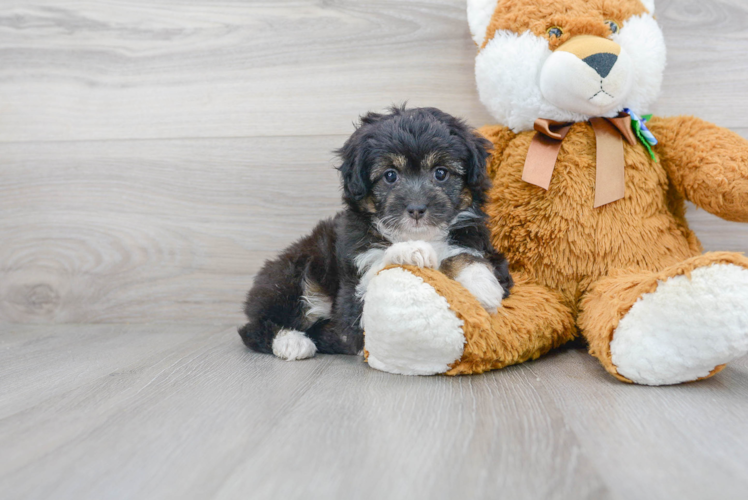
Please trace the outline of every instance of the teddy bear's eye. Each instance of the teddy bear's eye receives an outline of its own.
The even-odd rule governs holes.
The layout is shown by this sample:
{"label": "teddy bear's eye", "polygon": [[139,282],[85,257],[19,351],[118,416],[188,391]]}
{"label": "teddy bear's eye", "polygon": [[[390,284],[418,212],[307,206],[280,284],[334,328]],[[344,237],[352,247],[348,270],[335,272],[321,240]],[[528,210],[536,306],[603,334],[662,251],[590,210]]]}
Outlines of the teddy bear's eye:
{"label": "teddy bear's eye", "polygon": [[617,34],[620,30],[618,23],[614,21],[610,20],[606,20],[605,23],[613,34]]}
{"label": "teddy bear's eye", "polygon": [[555,26],[548,29],[547,32],[548,36],[554,38],[559,38],[563,35],[563,31],[560,27],[556,26]]}

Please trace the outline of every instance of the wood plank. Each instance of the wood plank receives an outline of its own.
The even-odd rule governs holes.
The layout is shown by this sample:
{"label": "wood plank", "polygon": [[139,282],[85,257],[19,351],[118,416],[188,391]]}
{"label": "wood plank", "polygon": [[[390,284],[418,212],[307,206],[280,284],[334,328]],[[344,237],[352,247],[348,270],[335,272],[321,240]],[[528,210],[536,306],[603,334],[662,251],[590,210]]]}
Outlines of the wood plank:
{"label": "wood plank", "polygon": [[5,243],[0,249],[0,320],[15,322],[111,322],[194,321],[226,323],[242,322],[241,303],[261,263],[311,229],[319,219],[334,214],[340,207],[338,176],[332,165],[332,150],[342,145],[344,138],[333,137],[230,140],[57,143],[54,148],[39,150],[35,144],[0,145],[4,174],[0,180],[0,232]]}
{"label": "wood plank", "polygon": [[[67,391],[79,386],[85,381],[101,378],[135,362],[144,356],[144,344],[148,344],[148,356],[156,356],[212,329],[204,326],[183,325],[178,328],[166,326],[113,326],[73,325],[62,328],[45,325],[4,325],[0,330],[0,419],[19,412],[33,406],[55,394]],[[225,327],[214,327],[213,330],[225,331]]]}
{"label": "wood plank", "polygon": [[76,2],[53,0],[13,1],[6,5],[0,48],[0,101],[4,118],[0,123],[0,141],[76,140],[138,138],[205,137],[346,134],[352,120],[362,112],[409,100],[414,105],[433,105],[476,117],[489,118],[475,97],[472,65],[476,49],[469,37],[463,0],[344,2],[321,2],[302,0],[191,2],[187,4],[171,0]]}
{"label": "wood plank", "polygon": [[[0,142],[193,137],[225,137],[348,134],[351,120],[360,113],[409,100],[411,104],[438,106],[480,125],[493,122],[478,100],[473,77],[474,45],[468,33],[464,0],[340,2],[301,0],[248,1],[236,0],[176,2],[172,0],[75,2],[68,0],[6,0],[0,26]],[[662,97],[655,109],[660,115],[694,114],[727,127],[746,127],[747,36],[748,4],[739,0],[658,0],[658,18],[663,25],[670,52]]]}
{"label": "wood plank", "polygon": [[[0,490],[7,499],[232,498],[250,496],[254,498],[495,498],[498,492],[509,498],[625,498],[742,499],[748,485],[748,438],[743,431],[748,402],[748,358],[743,358],[709,381],[672,387],[652,388],[622,384],[607,376],[595,359],[578,349],[564,350],[523,365],[482,375],[455,378],[394,376],[370,369],[358,356],[327,356],[291,363],[246,351],[232,328],[204,327],[203,332],[164,351],[152,328],[161,327],[169,336],[185,337],[199,326],[88,326],[88,335],[79,335],[76,324],[48,327],[56,339],[74,338],[69,347],[81,352],[80,365],[111,353],[111,343],[88,341],[98,328],[102,337],[120,332],[125,340],[140,329],[140,359],[127,354],[107,372],[59,386],[52,376],[37,382],[33,373],[14,370],[4,381],[32,381],[47,397],[0,419]],[[69,350],[49,342],[39,348],[51,373],[70,369]],[[37,327],[25,326],[30,351],[43,336]]]}
{"label": "wood plank", "polygon": [[713,498],[743,500],[748,489],[748,435],[745,431],[745,416],[748,412],[748,356],[733,362],[721,373],[707,381],[668,387],[650,387],[622,384],[612,379],[592,357],[580,350],[566,350],[544,358],[527,366],[536,376],[566,417],[568,424],[580,441],[584,453],[593,457],[597,469],[609,487],[623,498],[650,499],[681,498]]}
{"label": "wood plank", "polygon": [[[576,438],[533,374],[522,366],[480,376],[458,378],[438,377],[406,377],[376,372],[358,364],[336,360],[324,376],[250,454],[235,467],[215,497],[219,499],[232,499],[251,491],[253,498],[264,499],[340,498],[437,499],[471,498],[476,499],[506,498],[561,499],[601,499],[614,497],[598,476],[593,460],[579,450]],[[283,471],[284,481],[268,481],[279,472]]]}
{"label": "wood plank", "polygon": [[[252,354],[243,346],[233,328],[218,330],[209,326],[198,336],[186,342],[177,342],[170,351],[150,353],[153,336],[147,335],[149,327],[141,327],[141,359],[94,380],[83,380],[75,389],[60,388],[55,395],[33,406],[0,420],[0,488],[5,499],[188,498],[206,498],[204,491],[214,489],[231,465],[253,447],[327,368],[333,358],[323,358],[291,365],[272,357]],[[80,343],[79,349],[88,351],[88,357],[101,352],[101,344]],[[62,337],[76,326],[57,326]],[[185,327],[173,327],[176,332]]]}
{"label": "wood plank", "polygon": [[[153,337],[143,325],[143,359],[71,390],[59,388],[54,396],[0,421],[0,486],[6,498],[98,499],[103,498],[302,498],[495,498],[496,492],[519,498],[612,498],[548,394],[526,368],[519,367],[485,376],[459,378],[394,376],[372,370],[355,356],[323,356],[307,361],[290,363],[246,351],[231,328],[220,333],[209,327],[203,335],[177,345],[169,352],[148,355]],[[80,342],[77,347],[92,357],[101,352],[102,344]],[[60,338],[71,333],[72,326],[57,326]],[[65,364],[64,353],[58,352],[58,363]]]}
{"label": "wood plank", "polygon": [[691,114],[725,127],[736,129],[748,127],[746,112],[748,108],[748,95],[745,91],[748,78],[748,59],[739,55],[748,49],[748,34],[744,28],[748,22],[748,3],[741,0],[656,0],[657,18],[663,29],[668,50],[668,63],[665,73],[661,96],[654,107],[654,112],[663,116]]}
{"label": "wood plank", "polygon": [[[241,303],[261,263],[310,230],[319,219],[330,216],[340,208],[340,191],[332,151],[344,142],[345,136],[147,141],[62,142],[43,149],[34,143],[0,144],[4,175],[0,179],[0,235],[7,244],[0,245],[0,321],[24,323],[191,322],[242,323]],[[691,205],[688,216],[707,250],[748,251],[748,225],[723,221]]]}

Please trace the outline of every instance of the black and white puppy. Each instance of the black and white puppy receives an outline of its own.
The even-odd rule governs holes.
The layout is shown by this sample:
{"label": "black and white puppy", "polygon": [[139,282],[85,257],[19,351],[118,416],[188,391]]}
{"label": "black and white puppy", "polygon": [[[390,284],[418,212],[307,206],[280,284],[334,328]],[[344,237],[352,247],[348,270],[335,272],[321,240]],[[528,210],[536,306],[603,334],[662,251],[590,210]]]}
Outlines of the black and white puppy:
{"label": "black and white puppy", "polygon": [[495,312],[513,284],[505,258],[493,249],[481,207],[490,184],[486,172],[489,142],[480,137],[460,120],[434,108],[392,108],[389,114],[368,113],[340,151],[345,209],[333,218],[320,222],[310,235],[293,244],[276,259],[268,261],[259,272],[246,300],[245,311],[249,321],[239,332],[245,344],[253,350],[292,360],[312,357],[316,353],[359,354],[363,349],[362,311],[368,282],[387,265],[394,264],[436,268],[459,282],[472,293],[489,312]]}

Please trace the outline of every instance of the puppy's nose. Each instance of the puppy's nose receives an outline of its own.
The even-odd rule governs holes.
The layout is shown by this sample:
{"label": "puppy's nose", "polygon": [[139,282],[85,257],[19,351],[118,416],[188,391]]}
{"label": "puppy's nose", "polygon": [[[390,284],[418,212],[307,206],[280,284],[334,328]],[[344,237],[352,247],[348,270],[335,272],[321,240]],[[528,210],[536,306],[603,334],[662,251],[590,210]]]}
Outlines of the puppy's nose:
{"label": "puppy's nose", "polygon": [[411,204],[406,207],[406,211],[408,212],[409,216],[417,221],[423,217],[426,211],[427,207],[423,204]]}
{"label": "puppy's nose", "polygon": [[597,53],[599,54],[594,54],[583,59],[583,61],[595,70],[602,78],[606,78],[610,73],[610,72],[617,61],[618,57],[617,55],[610,53]]}

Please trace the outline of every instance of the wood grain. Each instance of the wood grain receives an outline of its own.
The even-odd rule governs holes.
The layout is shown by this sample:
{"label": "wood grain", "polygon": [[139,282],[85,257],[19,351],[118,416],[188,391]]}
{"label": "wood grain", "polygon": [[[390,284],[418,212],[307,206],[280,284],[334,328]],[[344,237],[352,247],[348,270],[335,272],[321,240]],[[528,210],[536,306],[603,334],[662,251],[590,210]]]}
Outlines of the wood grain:
{"label": "wood grain", "polygon": [[[447,378],[410,378],[382,373],[349,363],[334,363],[293,409],[244,460],[235,466],[215,497],[219,499],[239,498],[243,492],[251,491],[254,498],[304,498],[310,490],[321,498],[354,498],[358,496],[403,500],[414,499],[494,498],[497,491],[512,498],[560,499],[565,498],[594,499],[611,497],[589,457],[581,454],[576,437],[567,430],[560,414],[529,371],[521,367],[481,377]],[[288,481],[267,481],[280,470],[289,471]],[[313,460],[305,453],[301,449],[314,450]]]}
{"label": "wood grain", "polygon": [[[476,126],[493,121],[478,101],[473,76],[474,46],[468,33],[463,0],[375,2],[290,0],[258,1],[232,0],[179,2],[172,0],[30,1],[8,0],[0,10],[0,322],[35,323],[141,322],[242,322],[241,301],[261,263],[339,208],[339,189],[332,151],[345,141],[358,114],[409,99],[412,105],[434,105],[465,117]],[[748,49],[748,5],[741,0],[658,0],[658,15],[669,44],[669,60],[663,93],[655,111],[664,115],[690,113],[732,128],[748,138],[748,59],[742,56]],[[748,251],[748,225],[725,222],[691,206],[688,217],[707,250]]]}
{"label": "wood grain", "polygon": [[0,101],[5,119],[0,122],[0,141],[78,140],[191,137],[225,137],[348,134],[351,121],[362,112],[409,100],[414,105],[432,105],[491,121],[475,97],[472,65],[475,49],[469,37],[464,4],[462,0],[350,1],[273,0],[269,1],[222,0],[184,3],[172,0],[104,1],[82,3],[37,0],[12,2],[4,9],[3,36],[0,40]]}
{"label": "wood grain", "polygon": [[39,150],[35,143],[1,144],[7,175],[0,180],[0,213],[8,215],[0,220],[0,233],[9,244],[0,246],[0,317],[10,322],[49,322],[192,321],[241,322],[241,303],[254,275],[264,260],[311,229],[320,218],[334,214],[340,208],[340,194],[331,151],[343,143],[340,137],[225,139],[127,142],[61,143]]}
{"label": "wood grain", "polygon": [[[0,344],[0,387],[27,387],[32,400],[0,396],[0,490],[4,499],[98,499],[310,498],[411,499],[415,498],[622,499],[713,498],[742,499],[748,485],[748,440],[743,419],[748,408],[748,358],[735,362],[713,379],[683,386],[655,388],[625,385],[607,376],[596,360],[581,350],[563,350],[530,363],[483,375],[457,378],[396,376],[372,370],[358,356],[321,356],[301,362],[288,362],[246,351],[232,327],[188,325],[20,325],[4,331],[12,344]],[[122,356],[114,354],[128,344]]]}
{"label": "wood grain", "polygon": [[[69,323],[181,321],[242,322],[241,302],[262,262],[311,229],[319,219],[332,215],[340,208],[339,189],[332,151],[346,139],[341,136],[312,137],[139,141],[59,142],[40,149],[36,143],[0,144],[0,153],[5,159],[0,187],[0,231],[6,244],[0,246],[0,319],[11,322]],[[688,216],[707,250],[748,251],[748,225],[723,221],[692,206]]]}
{"label": "wood grain", "polygon": [[[493,122],[476,97],[473,75],[474,45],[468,33],[464,0],[344,1],[279,0],[267,1],[222,0],[218,2],[161,0],[77,2],[53,0],[4,1],[0,22],[0,142],[21,141],[349,134],[350,122],[361,112],[408,100],[414,105],[433,105],[464,116],[477,125]],[[745,128],[747,59],[743,55],[748,45],[748,7],[740,0],[658,0],[658,15],[668,40],[669,60],[662,97],[656,109],[659,114],[695,114],[730,128]]]}
{"label": "wood grain", "polygon": [[[596,469],[609,487],[623,498],[651,499],[696,498],[744,499],[748,486],[748,434],[738,429],[745,428],[745,416],[748,411],[748,358],[743,358],[730,364],[720,375],[705,381],[677,386],[656,388],[621,384],[611,379],[597,363],[591,363],[590,355],[578,350],[567,350],[550,356],[528,366],[549,392],[553,401],[568,419],[568,425],[578,437],[583,451],[595,457]],[[678,476],[677,482],[667,479]]]}

